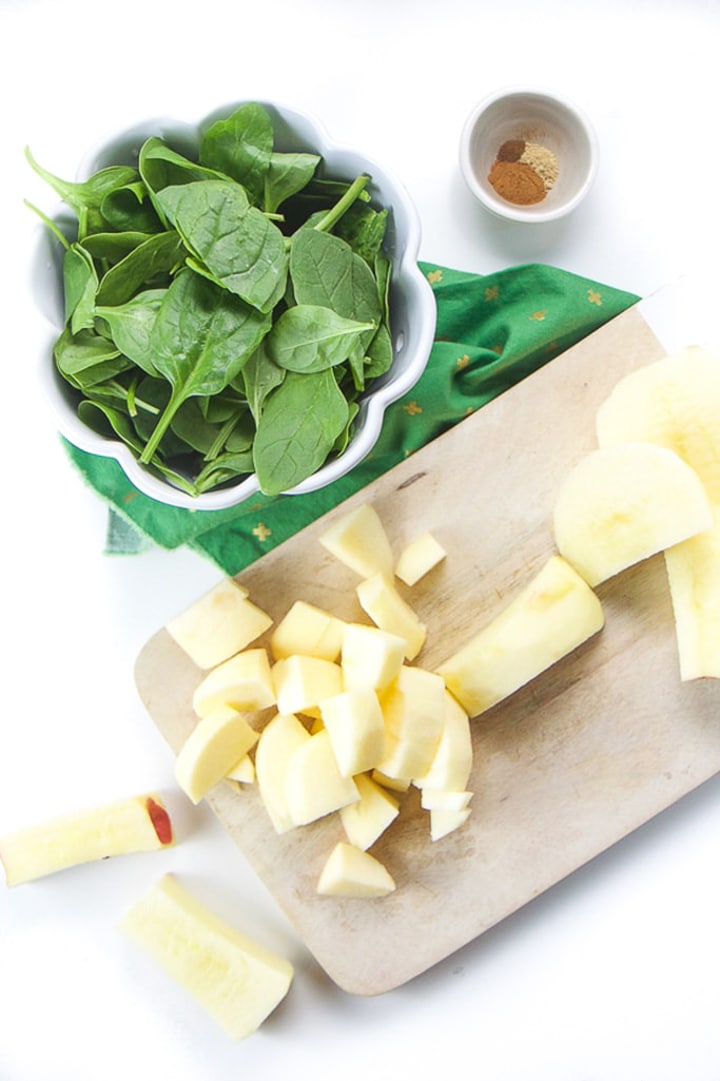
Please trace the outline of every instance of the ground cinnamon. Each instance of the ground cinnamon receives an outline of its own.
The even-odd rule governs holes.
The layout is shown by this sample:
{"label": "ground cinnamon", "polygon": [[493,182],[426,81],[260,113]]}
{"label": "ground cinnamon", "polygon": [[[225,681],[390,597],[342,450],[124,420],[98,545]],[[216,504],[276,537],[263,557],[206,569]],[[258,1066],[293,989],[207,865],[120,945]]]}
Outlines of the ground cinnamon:
{"label": "ground cinnamon", "polygon": [[530,205],[542,201],[546,194],[545,182],[529,164],[517,160],[513,161],[496,160],[492,166],[488,178],[490,183],[500,196],[510,202],[520,205]]}
{"label": "ground cinnamon", "polygon": [[554,184],[558,174],[558,162],[554,153],[540,144],[519,139],[509,139],[501,144],[487,179],[500,197],[517,205],[531,205],[541,201]]}

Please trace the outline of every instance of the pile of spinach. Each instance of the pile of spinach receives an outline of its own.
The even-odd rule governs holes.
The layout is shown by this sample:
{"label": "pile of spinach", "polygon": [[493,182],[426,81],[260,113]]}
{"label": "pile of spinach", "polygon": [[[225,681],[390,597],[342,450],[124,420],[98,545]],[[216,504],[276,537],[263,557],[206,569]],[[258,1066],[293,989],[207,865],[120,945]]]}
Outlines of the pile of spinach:
{"label": "pile of spinach", "polygon": [[207,128],[200,137],[196,161],[179,153],[159,137],[147,138],[134,165],[104,167],[82,182],[66,182],[48,172],[25,150],[30,164],[70,208],[77,219],[76,234],[69,240],[55,223],[39,212],[63,244],[64,326],[54,346],[54,364],[76,393],[78,416],[95,431],[122,440],[144,466],[194,496],[256,474],[262,492],[276,495],[301,482],[348,445],[363,390],[392,363],[388,300],[391,266],[383,247],[389,211],[370,205],[367,173],[348,181],[324,177],[319,154],[277,151],[271,117],[263,105],[249,102]]}

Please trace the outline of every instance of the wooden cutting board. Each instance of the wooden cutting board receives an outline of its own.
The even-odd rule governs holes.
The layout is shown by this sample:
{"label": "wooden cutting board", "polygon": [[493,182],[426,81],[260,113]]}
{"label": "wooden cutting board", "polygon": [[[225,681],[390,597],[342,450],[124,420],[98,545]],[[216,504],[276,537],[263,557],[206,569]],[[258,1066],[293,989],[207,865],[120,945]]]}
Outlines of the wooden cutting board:
{"label": "wooden cutting board", "polygon": [[[474,722],[473,811],[465,827],[433,844],[415,792],[408,796],[396,821],[373,849],[395,877],[397,892],[379,901],[319,898],[314,890],[323,861],[342,832],[336,816],[278,837],[252,787],[239,793],[223,782],[208,801],[321,966],[338,985],[353,994],[376,995],[402,984],[468,943],[720,770],[720,685],[712,680],[680,683],[671,608],[661,555],[616,577],[598,589],[606,614],[606,627],[597,637]],[[317,540],[330,521],[356,503],[370,501],[377,507],[396,550],[422,531],[431,530],[447,550],[447,560],[406,595],[429,628],[428,643],[416,662],[430,668],[446,658],[526,583],[553,550],[550,523],[555,491],[573,464],[594,446],[594,412],[621,375],[677,346],[655,336],[648,312],[668,313],[668,303],[633,307],[238,575],[254,602],[279,619],[298,597],[331,610],[345,618],[364,618],[353,596],[358,577],[327,554]],[[195,723],[190,696],[202,675],[161,628],[144,647],[137,661],[136,685],[151,717],[175,753]],[[688,332],[678,344],[713,344]]]}

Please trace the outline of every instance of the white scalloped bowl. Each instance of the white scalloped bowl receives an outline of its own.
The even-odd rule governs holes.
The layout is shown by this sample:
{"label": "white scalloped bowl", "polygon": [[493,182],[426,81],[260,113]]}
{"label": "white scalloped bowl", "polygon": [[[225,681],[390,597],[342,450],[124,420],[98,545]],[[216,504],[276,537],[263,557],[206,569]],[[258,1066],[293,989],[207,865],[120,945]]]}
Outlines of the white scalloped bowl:
{"label": "white scalloped bowl", "polygon": [[[380,436],[386,408],[409,391],[421,376],[427,364],[435,332],[436,310],[432,289],[417,264],[421,235],[419,217],[406,189],[391,172],[361,152],[333,141],[319,121],[302,112],[273,102],[261,101],[273,119],[277,150],[308,150],[322,155],[321,175],[351,180],[364,171],[372,178],[367,190],[375,204],[390,210],[385,248],[393,266],[389,306],[394,359],[388,373],[374,380],[360,401],[352,437],[344,453],[328,461],[312,475],[285,494],[304,494],[322,488],[349,472],[367,456]],[[58,373],[52,358],[52,345],[63,324],[62,247],[47,228],[42,227],[31,280],[37,305],[55,329],[41,357],[40,377],[50,401],[60,433],[80,450],[114,459],[139,491],[160,503],[196,510],[212,510],[232,507],[260,490],[254,473],[235,484],[193,497],[153,474],[119,440],[97,434],[78,418],[74,391]],[[142,143],[151,135],[164,137],[172,147],[189,156],[197,146],[199,133],[212,122],[231,113],[244,102],[236,102],[213,112],[195,125],[164,119],[147,120],[110,138],[86,157],[79,171],[80,178],[110,164],[135,164]]]}

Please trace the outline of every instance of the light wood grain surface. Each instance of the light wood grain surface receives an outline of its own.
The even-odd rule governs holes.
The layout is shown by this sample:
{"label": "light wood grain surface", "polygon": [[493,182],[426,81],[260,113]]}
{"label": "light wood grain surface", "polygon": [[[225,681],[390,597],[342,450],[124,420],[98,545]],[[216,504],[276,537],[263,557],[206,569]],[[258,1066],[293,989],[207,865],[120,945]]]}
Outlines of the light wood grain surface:
{"label": "light wood grain surface", "polygon": [[[680,683],[671,608],[662,557],[655,557],[599,587],[607,624],[598,636],[474,722],[473,812],[464,828],[433,844],[415,792],[404,801],[400,816],[373,849],[395,877],[398,890],[387,898],[370,902],[317,897],[315,887],[323,861],[342,832],[336,816],[282,836],[276,835],[253,788],[238,793],[221,783],[208,801],[323,968],[339,986],[357,995],[377,995],[410,980],[508,916],[716,773],[720,767],[720,690],[714,681]],[[353,596],[358,577],[327,554],[317,540],[329,521],[353,504],[369,500],[379,510],[396,551],[417,534],[430,529],[447,550],[447,559],[411,591],[403,590],[429,628],[427,645],[415,662],[431,669],[463,643],[519,590],[553,550],[550,522],[555,491],[575,461],[594,446],[594,411],[621,375],[665,352],[636,307],[632,308],[238,575],[255,602],[279,619],[298,597],[354,619],[364,618]],[[176,752],[195,723],[190,696],[202,675],[161,628],[142,649],[136,668],[137,688],[153,721]]]}

